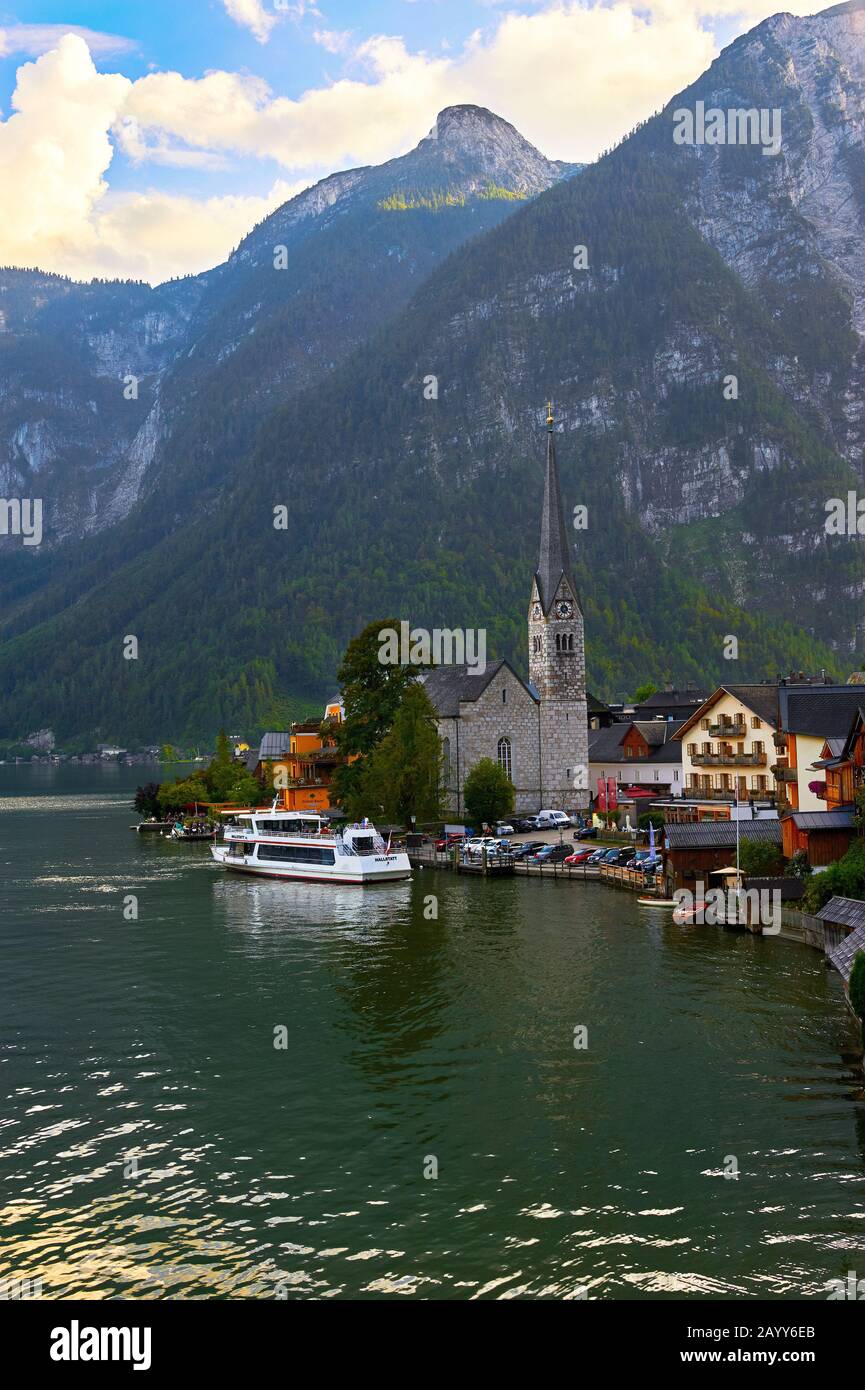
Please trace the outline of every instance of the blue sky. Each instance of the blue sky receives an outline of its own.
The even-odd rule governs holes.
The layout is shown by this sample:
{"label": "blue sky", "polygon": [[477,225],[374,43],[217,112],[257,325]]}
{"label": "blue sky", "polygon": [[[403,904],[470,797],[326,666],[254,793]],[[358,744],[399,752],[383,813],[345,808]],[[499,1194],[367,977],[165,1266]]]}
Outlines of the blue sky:
{"label": "blue sky", "polygon": [[589,160],[696,77],[725,43],[780,7],[804,14],[820,6],[800,0],[638,0],[363,0],[146,0],[142,3],[30,0],[16,9],[0,9],[0,190],[13,211],[0,227],[0,262],[37,265],[83,278],[93,274],[135,275],[152,280],[206,268],[222,259],[253,222],[310,183],[335,169],[380,161],[411,148],[428,130],[442,105],[474,101],[508,118],[550,157]]}

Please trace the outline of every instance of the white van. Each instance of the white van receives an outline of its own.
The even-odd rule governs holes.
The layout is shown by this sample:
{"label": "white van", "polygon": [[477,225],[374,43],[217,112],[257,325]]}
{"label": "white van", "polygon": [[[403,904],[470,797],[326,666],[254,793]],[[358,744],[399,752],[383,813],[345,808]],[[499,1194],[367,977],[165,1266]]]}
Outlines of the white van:
{"label": "white van", "polygon": [[560,810],[547,809],[539,812],[536,818],[536,824],[538,829],[554,829],[567,828],[571,826],[571,819],[566,813]]}

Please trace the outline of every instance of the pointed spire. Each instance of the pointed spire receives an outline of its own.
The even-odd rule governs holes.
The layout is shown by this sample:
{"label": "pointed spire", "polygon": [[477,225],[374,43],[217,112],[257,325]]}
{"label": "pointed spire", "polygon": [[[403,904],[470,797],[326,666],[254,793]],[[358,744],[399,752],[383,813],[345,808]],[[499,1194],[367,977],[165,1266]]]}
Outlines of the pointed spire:
{"label": "pointed spire", "polygon": [[561,499],[554,441],[554,419],[552,406],[549,402],[547,420],[548,435],[545,485],[541,525],[539,560],[535,577],[544,613],[549,611],[562,577],[566,577],[575,599],[579,603],[578,593],[571,569],[569,545]]}

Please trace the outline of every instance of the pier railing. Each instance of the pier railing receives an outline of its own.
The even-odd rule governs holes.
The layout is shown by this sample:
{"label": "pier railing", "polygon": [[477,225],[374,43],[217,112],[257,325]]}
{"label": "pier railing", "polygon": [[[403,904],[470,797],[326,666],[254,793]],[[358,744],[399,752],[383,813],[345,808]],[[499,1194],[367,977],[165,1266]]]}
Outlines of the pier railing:
{"label": "pier railing", "polygon": [[644,875],[640,870],[630,870],[618,866],[581,863],[572,865],[561,862],[540,862],[518,857],[515,853],[488,854],[485,861],[482,856],[466,857],[454,853],[453,849],[438,851],[430,845],[408,850],[410,861],[415,866],[435,867],[473,873],[506,873],[557,881],[561,880],[602,881],[648,895],[661,895],[662,884],[660,874],[654,877]]}

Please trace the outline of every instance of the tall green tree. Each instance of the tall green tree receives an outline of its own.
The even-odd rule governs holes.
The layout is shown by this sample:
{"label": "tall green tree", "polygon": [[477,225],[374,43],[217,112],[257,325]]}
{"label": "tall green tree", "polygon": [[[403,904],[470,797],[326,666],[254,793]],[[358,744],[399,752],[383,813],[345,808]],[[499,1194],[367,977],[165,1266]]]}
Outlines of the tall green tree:
{"label": "tall green tree", "polygon": [[381,808],[387,820],[410,827],[413,818],[420,823],[439,820],[442,810],[441,767],[441,747],[437,729],[436,713],[422,685],[416,682],[406,687],[394,718],[393,726],[369,757],[362,778],[362,789],[367,802],[367,812]]}
{"label": "tall green tree", "polygon": [[651,682],[646,682],[637,687],[634,693],[633,698],[635,704],[642,703],[648,699],[657,692],[657,687]]}
{"label": "tall green tree", "polygon": [[233,794],[233,790],[241,774],[245,772],[245,766],[234,761],[230,743],[224,730],[220,730],[217,740],[215,755],[207,770],[206,779],[213,801],[228,801],[237,799]]}
{"label": "tall green tree", "polygon": [[181,811],[195,804],[206,804],[211,798],[203,773],[196,773],[191,778],[179,779],[171,783],[163,783],[158,794],[158,802],[163,813],[169,811]]}
{"label": "tall green tree", "polygon": [[758,877],[764,876],[770,877],[779,875],[783,869],[783,857],[780,847],[769,842],[742,839],[740,843],[740,868],[745,876]]}
{"label": "tall green tree", "polygon": [[471,770],[464,782],[464,797],[467,816],[472,822],[493,824],[512,812],[515,802],[515,788],[500,765],[490,758],[483,758]]}
{"label": "tall green tree", "polygon": [[366,793],[363,785],[366,772],[365,761],[391,730],[405,692],[415,682],[419,666],[385,664],[379,659],[382,648],[381,631],[400,631],[398,619],[386,618],[369,624],[348,646],[339,669],[338,678],[344,702],[344,720],[331,728],[340,754],[355,760],[336,766],[332,783],[332,796],[351,816],[361,813]]}
{"label": "tall green tree", "polygon": [[135,810],[144,818],[155,817],[160,813],[159,800],[160,784],[155,782],[148,782],[136,788],[134,803]]}

